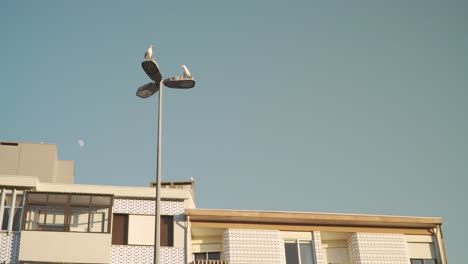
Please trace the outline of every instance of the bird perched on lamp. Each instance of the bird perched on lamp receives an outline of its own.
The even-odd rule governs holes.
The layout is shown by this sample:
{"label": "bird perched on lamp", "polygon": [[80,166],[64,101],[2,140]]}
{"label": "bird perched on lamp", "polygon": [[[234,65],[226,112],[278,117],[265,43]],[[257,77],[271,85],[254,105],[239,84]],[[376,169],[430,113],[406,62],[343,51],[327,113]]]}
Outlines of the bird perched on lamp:
{"label": "bird perched on lamp", "polygon": [[147,61],[151,60],[153,55],[153,50],[151,50],[155,47],[152,45],[150,45],[148,49],[146,51],[144,56],[144,60]]}
{"label": "bird perched on lamp", "polygon": [[186,78],[192,78],[191,74],[189,70],[186,66],[187,65],[181,65],[184,70],[184,74],[183,77]]}

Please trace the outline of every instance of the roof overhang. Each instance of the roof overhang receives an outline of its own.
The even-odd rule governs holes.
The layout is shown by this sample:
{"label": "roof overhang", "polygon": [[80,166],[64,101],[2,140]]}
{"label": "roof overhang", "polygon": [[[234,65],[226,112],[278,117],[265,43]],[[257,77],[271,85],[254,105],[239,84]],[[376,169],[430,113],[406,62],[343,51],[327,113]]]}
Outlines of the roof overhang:
{"label": "roof overhang", "polygon": [[192,222],[244,224],[260,224],[284,226],[324,226],[347,227],[380,228],[432,229],[442,224],[442,219],[435,217],[413,217],[395,216],[373,215],[351,214],[320,213],[288,212],[255,211],[233,210],[192,209],[191,209],[187,209],[185,212]]}

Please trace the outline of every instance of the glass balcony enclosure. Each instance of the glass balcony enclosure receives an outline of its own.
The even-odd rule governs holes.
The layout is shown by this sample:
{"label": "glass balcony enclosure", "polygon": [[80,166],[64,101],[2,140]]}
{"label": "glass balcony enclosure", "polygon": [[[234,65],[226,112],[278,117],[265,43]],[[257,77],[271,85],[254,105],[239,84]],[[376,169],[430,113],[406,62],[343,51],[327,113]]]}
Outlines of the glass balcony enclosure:
{"label": "glass balcony enclosure", "polygon": [[25,214],[23,225],[23,230],[40,231],[84,232],[97,233],[110,233],[110,220],[113,196],[109,195],[75,194],[50,193],[36,192],[28,192],[26,198]]}

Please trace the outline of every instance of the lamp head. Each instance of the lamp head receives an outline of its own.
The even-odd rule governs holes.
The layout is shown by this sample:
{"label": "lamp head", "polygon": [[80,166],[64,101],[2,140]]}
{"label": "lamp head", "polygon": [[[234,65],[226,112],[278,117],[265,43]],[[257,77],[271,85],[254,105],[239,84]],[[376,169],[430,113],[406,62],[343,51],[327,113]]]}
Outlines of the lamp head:
{"label": "lamp head", "polygon": [[149,97],[159,91],[160,87],[160,83],[152,82],[149,83],[144,85],[138,88],[137,92],[136,93],[137,96],[144,99]]}

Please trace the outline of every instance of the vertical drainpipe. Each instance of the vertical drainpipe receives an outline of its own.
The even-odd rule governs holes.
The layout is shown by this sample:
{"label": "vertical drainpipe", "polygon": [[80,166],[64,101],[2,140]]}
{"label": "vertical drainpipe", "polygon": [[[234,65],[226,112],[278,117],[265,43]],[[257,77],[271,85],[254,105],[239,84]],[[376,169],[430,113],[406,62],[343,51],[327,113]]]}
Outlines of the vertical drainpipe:
{"label": "vertical drainpipe", "polygon": [[188,215],[186,215],[186,221],[185,244],[185,256],[186,262],[187,264],[190,263],[190,254],[191,250],[189,250],[189,235],[191,235],[190,228],[190,216]]}
{"label": "vertical drainpipe", "polygon": [[441,225],[437,225],[437,226],[435,229],[435,233],[437,245],[437,250],[439,253],[441,264],[447,264],[446,252],[445,251],[445,246],[442,232]]}

